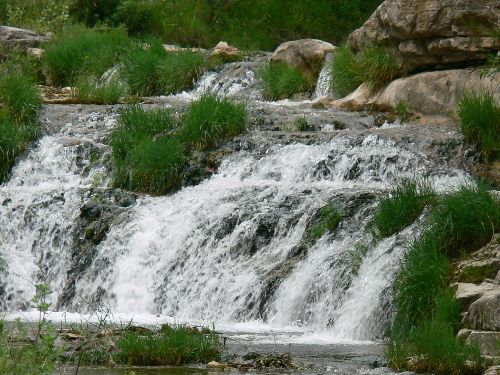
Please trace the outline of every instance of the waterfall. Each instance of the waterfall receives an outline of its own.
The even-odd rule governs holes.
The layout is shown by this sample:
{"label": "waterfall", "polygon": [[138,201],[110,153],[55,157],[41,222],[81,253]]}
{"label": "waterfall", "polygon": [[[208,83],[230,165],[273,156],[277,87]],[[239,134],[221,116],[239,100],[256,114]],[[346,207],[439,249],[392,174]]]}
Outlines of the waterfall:
{"label": "waterfall", "polygon": [[332,95],[331,88],[331,67],[333,56],[332,52],[326,55],[324,64],[322,69],[320,72],[313,97],[316,98],[320,98],[328,95]]}
{"label": "waterfall", "polygon": [[[102,303],[116,313],[165,315],[183,321],[207,324],[260,321],[275,327],[304,327],[309,330],[330,332],[343,340],[372,340],[380,336],[390,318],[390,287],[406,242],[419,231],[417,223],[389,239],[376,243],[366,229],[380,195],[404,177],[426,176],[442,189],[448,189],[467,177],[463,172],[408,146],[409,142],[398,143],[382,132],[343,130],[328,137],[328,141],[263,145],[239,150],[224,159],[216,174],[195,186],[187,187],[172,195],[160,197],[140,196],[115,215],[104,238],[87,251],[77,247],[87,234],[79,227],[84,207],[103,207],[99,193],[110,192],[107,138],[116,121],[116,113],[112,110],[103,113],[75,114],[73,120],[44,136],[16,166],[9,181],[0,186],[0,241],[1,274],[0,308],[10,311],[27,308],[37,282],[46,281],[53,292],[52,301],[58,310],[89,312]],[[258,100],[255,76],[256,62],[228,64],[216,72],[207,73],[192,91],[171,98],[190,100],[208,91],[240,97],[249,95]],[[319,209],[329,204],[344,216],[338,228],[312,242],[308,233]],[[323,72],[316,92],[324,92],[328,74]],[[261,135],[258,130],[252,130],[247,138],[258,145]],[[274,105],[260,102],[259,107],[272,112]],[[365,124],[366,119],[359,117],[358,124]],[[291,111],[296,104],[287,103]]]}

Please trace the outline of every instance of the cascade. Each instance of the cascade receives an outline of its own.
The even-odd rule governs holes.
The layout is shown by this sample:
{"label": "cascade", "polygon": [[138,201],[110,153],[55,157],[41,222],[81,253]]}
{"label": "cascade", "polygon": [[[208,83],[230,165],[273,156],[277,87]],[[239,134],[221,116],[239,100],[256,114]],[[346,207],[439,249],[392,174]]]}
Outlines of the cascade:
{"label": "cascade", "polygon": [[[216,174],[195,186],[186,187],[174,194],[161,197],[141,196],[126,206],[118,221],[111,225],[105,237],[88,252],[77,248],[82,235],[78,227],[83,205],[96,200],[94,193],[109,191],[109,149],[105,139],[116,123],[115,109],[106,112],[76,114],[65,124],[57,126],[40,140],[14,168],[10,180],[0,186],[0,255],[1,263],[0,308],[6,312],[27,308],[37,282],[46,282],[52,290],[52,303],[59,310],[89,312],[101,303],[118,313],[165,315],[180,321],[214,324],[260,321],[277,328],[296,327],[316,331],[328,331],[342,340],[374,340],[381,336],[391,316],[391,284],[406,243],[419,231],[418,223],[390,238],[374,244],[367,227],[379,196],[403,177],[426,176],[441,190],[450,189],[469,177],[459,169],[422,152],[402,135],[397,142],[391,134],[406,133],[395,126],[374,130],[366,128],[364,115],[350,115],[354,130],[348,128],[334,133],[325,141],[259,143],[261,136],[258,129],[251,129],[247,137],[258,146],[237,151],[226,157]],[[262,102],[257,92],[255,73],[260,61],[228,64],[218,71],[207,73],[192,91],[165,99],[164,104],[174,106],[179,101],[187,102],[207,91],[252,100],[255,108],[273,111],[276,104]],[[319,209],[326,205],[334,207],[343,217],[337,229],[314,241],[308,235]],[[329,86],[326,63],[315,94],[323,95]],[[289,102],[285,105],[293,111],[304,103]],[[342,112],[330,110],[324,116],[341,116]]]}

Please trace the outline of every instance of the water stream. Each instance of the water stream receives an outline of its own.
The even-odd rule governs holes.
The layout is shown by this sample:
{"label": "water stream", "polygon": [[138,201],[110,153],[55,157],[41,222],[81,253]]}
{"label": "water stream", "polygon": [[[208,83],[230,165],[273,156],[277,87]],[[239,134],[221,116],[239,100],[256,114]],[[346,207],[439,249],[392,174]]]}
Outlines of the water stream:
{"label": "water stream", "polygon": [[[116,107],[88,108],[49,106],[44,110],[49,131],[17,164],[9,181],[0,186],[0,309],[10,313],[28,309],[35,283],[43,281],[51,287],[53,307],[60,311],[91,313],[99,306],[107,306],[112,312],[140,316],[169,317],[175,321],[215,326],[252,345],[289,344],[373,342],[381,338],[392,316],[390,286],[406,244],[419,230],[418,223],[377,244],[366,229],[379,195],[404,177],[427,176],[440,191],[452,188],[469,177],[450,159],[443,160],[440,149],[456,143],[456,134],[450,129],[429,128],[424,131],[402,124],[378,128],[370,125],[374,119],[364,114],[349,114],[334,110],[312,110],[310,101],[269,103],[261,101],[255,72],[259,65],[258,61],[227,64],[221,71],[206,74],[191,92],[161,99],[160,104],[180,108],[206,91],[247,99],[253,118],[260,116],[264,121],[256,121],[240,141],[242,146],[224,159],[216,174],[200,183],[165,197],[138,196],[130,199],[109,188],[109,148],[107,138],[116,123]],[[102,211],[110,206],[104,197],[113,196],[121,211],[113,211],[108,230],[98,243],[82,248],[84,207]],[[344,216],[338,228],[315,241],[309,239],[308,230],[318,210],[327,204],[333,205]],[[281,131],[270,126],[292,115],[305,116],[318,126],[316,131],[286,139]],[[329,86],[323,72],[315,96],[323,95]],[[332,126],[339,118],[347,124],[341,131]]]}

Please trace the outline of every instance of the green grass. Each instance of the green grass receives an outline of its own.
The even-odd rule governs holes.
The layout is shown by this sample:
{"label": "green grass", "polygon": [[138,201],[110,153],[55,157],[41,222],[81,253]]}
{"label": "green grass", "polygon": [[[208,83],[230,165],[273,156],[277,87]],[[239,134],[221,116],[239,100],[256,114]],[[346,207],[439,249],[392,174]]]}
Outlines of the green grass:
{"label": "green grass", "polygon": [[460,320],[460,307],[453,290],[447,289],[451,279],[451,261],[463,253],[475,251],[486,244],[500,227],[500,202],[492,197],[485,187],[481,185],[477,187],[464,186],[439,198],[438,202],[429,215],[424,233],[411,243],[404,257],[401,268],[394,282],[394,294],[396,314],[390,335],[386,356],[391,366],[400,370],[405,370],[443,374],[461,375],[482,373],[483,365],[477,346],[467,346],[456,338]]}
{"label": "green grass", "polygon": [[6,179],[17,157],[26,150],[29,143],[35,139],[38,133],[37,119],[41,101],[39,92],[31,77],[24,75],[17,67],[6,65],[0,67],[0,102],[3,102],[3,107],[0,111],[0,182]]}
{"label": "green grass", "polygon": [[57,85],[65,86],[73,84],[80,76],[90,76],[99,77],[107,70],[117,64],[121,56],[130,46],[131,41],[128,37],[126,30],[120,29],[113,29],[100,31],[78,27],[67,27],[58,36],[55,40],[48,45],[45,51],[44,59],[47,71],[53,83]]}
{"label": "green grass", "polygon": [[142,335],[135,333],[129,333],[117,343],[117,351],[114,356],[115,361],[120,364],[138,366],[153,366],[174,365],[176,366],[189,363],[207,363],[214,360],[219,360],[222,352],[222,345],[219,337],[213,333],[193,332],[193,330],[186,327],[173,328],[164,326],[160,332]]}
{"label": "green grass", "polygon": [[327,205],[319,210],[315,216],[313,223],[308,230],[308,238],[313,241],[315,241],[322,237],[325,233],[333,231],[338,227],[343,218],[341,214],[331,205]]}
{"label": "green grass", "polygon": [[382,47],[376,46],[367,48],[356,54],[354,54],[348,47],[344,46],[336,51],[332,60],[332,88],[338,93],[344,97],[354,91],[357,87],[363,83],[367,83],[372,89],[376,90],[380,89],[393,80],[403,74],[394,56]]}
{"label": "green grass", "polygon": [[165,95],[175,93],[192,88],[195,81],[205,69],[207,63],[205,58],[200,53],[188,52],[166,52],[163,47],[160,41],[156,39],[152,39],[148,41],[150,48],[144,48],[140,46],[132,49],[124,61],[127,79],[132,92],[138,95],[144,96]]}
{"label": "green grass", "polygon": [[486,161],[491,161],[498,160],[500,156],[500,107],[495,101],[492,94],[487,92],[481,92],[477,93],[471,92],[465,92],[460,101],[458,107],[458,113],[460,129],[464,135],[467,142],[477,144],[482,155]]}
{"label": "green grass", "polygon": [[213,146],[222,139],[238,135],[245,130],[247,121],[247,116],[244,104],[237,103],[228,98],[222,98],[212,95],[206,94],[191,104],[182,120],[182,127],[180,133],[181,140],[190,148],[199,148],[203,149]]}
{"label": "green grass", "polygon": [[[6,24],[24,28],[33,29],[39,32],[59,32],[63,26],[69,21],[69,9],[71,4],[71,0],[3,0],[0,6],[0,10],[2,14],[6,18],[2,24]],[[0,16],[0,23],[2,20],[2,16]]]}
{"label": "green grass", "polygon": [[395,111],[395,113],[401,121],[408,121],[410,117],[410,112],[408,103],[404,101],[399,101],[396,106]]}
{"label": "green grass", "polygon": [[313,84],[306,78],[300,70],[288,66],[287,64],[279,62],[280,63],[270,63],[261,68],[259,72],[259,76],[261,81],[263,97],[267,100],[276,100],[288,98],[291,98],[294,94],[311,92],[314,88]]}
{"label": "green grass", "polygon": [[185,164],[184,149],[178,140],[172,138],[167,133],[174,128],[176,124],[169,110],[161,109],[146,111],[138,106],[130,106],[121,113],[118,129],[114,131],[110,142],[113,150],[114,172],[114,182],[116,186],[131,190],[160,194],[167,192],[179,185],[179,172]]}
{"label": "green grass", "polygon": [[373,233],[376,238],[385,238],[397,233],[415,221],[426,206],[433,203],[436,198],[432,189],[425,181],[403,180],[388,194],[384,195],[380,200],[375,214],[370,224]]}
{"label": "green grass", "polygon": [[492,236],[500,227],[500,204],[498,200],[492,196],[484,186],[481,185],[477,187],[469,186],[464,186],[450,194],[443,196],[431,214],[430,223],[436,236],[439,240],[440,250],[451,257],[455,257],[462,254],[474,251],[485,245],[491,240]]}
{"label": "green grass", "polygon": [[75,102],[86,104],[114,104],[119,103],[121,98],[125,95],[126,91],[122,85],[118,82],[111,82],[107,84],[99,84],[95,78],[91,77],[81,77],[77,79],[72,95]]}

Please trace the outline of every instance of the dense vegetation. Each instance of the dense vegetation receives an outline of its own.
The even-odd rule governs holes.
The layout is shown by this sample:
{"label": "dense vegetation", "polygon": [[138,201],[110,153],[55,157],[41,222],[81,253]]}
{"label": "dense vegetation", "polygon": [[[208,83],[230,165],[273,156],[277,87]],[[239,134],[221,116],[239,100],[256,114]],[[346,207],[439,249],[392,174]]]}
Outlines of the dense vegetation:
{"label": "dense vegetation", "polygon": [[236,1],[230,0],[108,0],[101,1],[85,0],[7,0],[0,3],[0,23],[33,28],[43,31],[57,31],[69,23],[83,23],[91,27],[105,24],[109,26],[125,25],[130,34],[151,35],[157,36],[167,43],[189,46],[212,47],[221,39],[241,48],[271,50],[284,41],[309,37],[327,40],[339,45],[350,32],[361,25],[381,2],[381,0],[334,0],[330,1],[316,0],[301,0],[297,1],[277,0]]}
{"label": "dense vegetation", "polygon": [[26,74],[15,64],[8,62],[0,66],[0,102],[4,102],[0,109],[0,183],[6,178],[18,155],[24,152],[29,142],[35,139],[38,132],[37,121],[41,99],[37,88],[32,77]]}
{"label": "dense vegetation", "polygon": [[[382,214],[389,200],[393,198],[392,207],[400,207],[403,212],[421,212],[421,205],[425,202],[433,205],[427,219],[423,233],[410,244],[405,254],[402,267],[396,279],[394,287],[396,311],[396,316],[391,331],[387,354],[390,365],[397,369],[430,372],[438,374],[480,374],[483,364],[477,348],[468,346],[457,339],[456,334],[460,326],[460,306],[454,296],[454,292],[449,287],[452,261],[463,254],[467,254],[485,245],[500,227],[500,204],[484,186],[472,187],[466,186],[436,199],[426,200],[416,206],[415,198],[421,194],[412,193],[407,205],[399,199],[402,195],[400,191],[415,191],[406,184],[406,188],[400,186],[388,197],[384,197],[385,205],[379,205],[378,222],[384,218],[389,222],[381,228],[393,228],[392,219]],[[386,233],[387,235],[399,229],[394,228]],[[432,196],[429,191],[422,196]]]}
{"label": "dense vegetation", "polygon": [[112,135],[111,145],[113,150],[114,170],[114,181],[116,186],[131,190],[160,194],[174,190],[179,187],[182,181],[182,172],[191,151],[198,148],[207,148],[216,144],[226,138],[240,134],[246,128],[246,111],[243,104],[236,103],[229,99],[206,95],[192,103],[180,120],[176,119],[168,109],[145,110],[137,105],[125,108],[121,114],[118,127]]}
{"label": "dense vegetation", "polygon": [[311,92],[314,88],[315,82],[311,82],[300,70],[291,67],[284,63],[269,63],[262,67],[259,74],[262,84],[263,97],[267,100],[278,100],[292,97],[294,94]]}
{"label": "dense vegetation", "polygon": [[477,145],[485,161],[492,161],[500,159],[500,106],[496,103],[492,94],[487,92],[465,92],[458,106],[458,115],[460,128],[465,137],[466,141]]}

